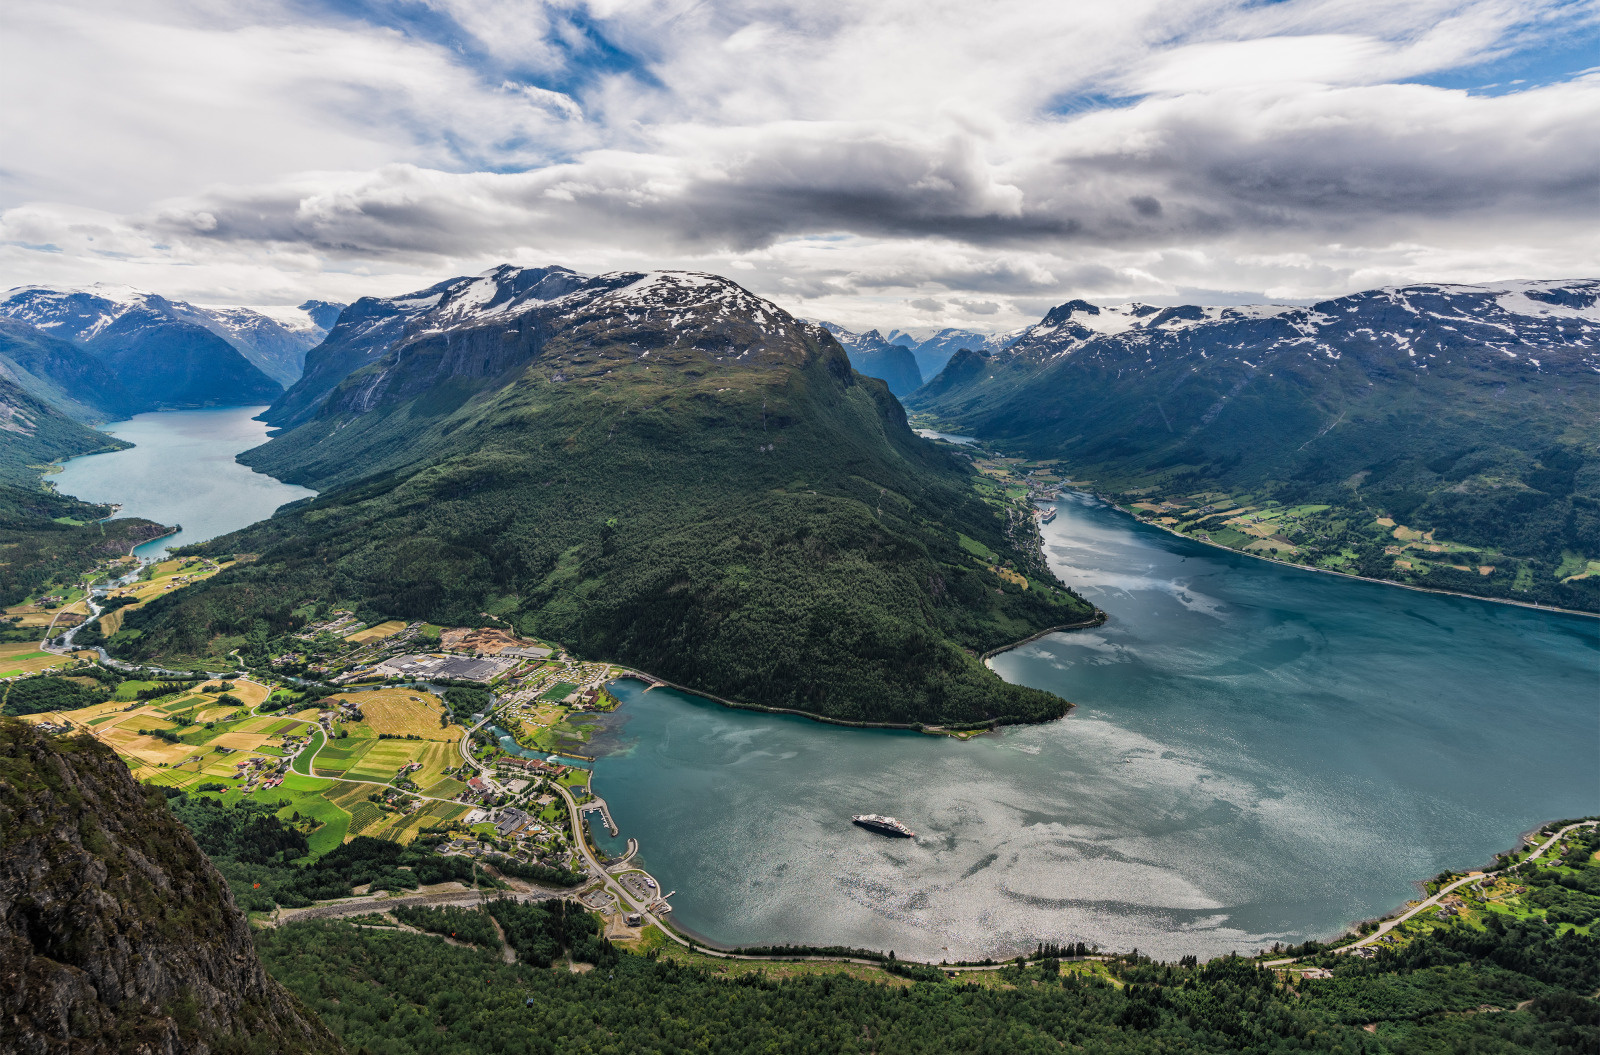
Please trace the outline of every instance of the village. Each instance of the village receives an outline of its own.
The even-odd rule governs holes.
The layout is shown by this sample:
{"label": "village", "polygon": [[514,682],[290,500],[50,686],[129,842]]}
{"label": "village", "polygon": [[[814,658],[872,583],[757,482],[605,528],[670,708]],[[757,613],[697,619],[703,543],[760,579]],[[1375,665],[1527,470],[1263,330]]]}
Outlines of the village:
{"label": "village", "polygon": [[[522,875],[569,876],[584,904],[613,915],[620,935],[631,925],[615,894],[606,892],[605,856],[592,843],[587,825],[591,813],[615,834],[606,805],[592,793],[586,748],[594,716],[617,705],[605,687],[622,669],[566,656],[558,647],[495,628],[454,628],[396,621],[369,624],[338,608],[298,633],[304,649],[273,656],[273,671],[213,678],[113,671],[88,652],[61,657],[60,681],[91,687],[116,682],[111,698],[82,708],[30,714],[27,719],[55,732],[87,732],[117,751],[141,782],[222,802],[264,802],[306,834],[314,858],[359,835],[405,844],[421,838],[439,855],[472,858],[510,883]],[[632,867],[623,877],[639,899],[664,911],[655,879]],[[144,589],[153,597],[181,574],[179,564]]]}

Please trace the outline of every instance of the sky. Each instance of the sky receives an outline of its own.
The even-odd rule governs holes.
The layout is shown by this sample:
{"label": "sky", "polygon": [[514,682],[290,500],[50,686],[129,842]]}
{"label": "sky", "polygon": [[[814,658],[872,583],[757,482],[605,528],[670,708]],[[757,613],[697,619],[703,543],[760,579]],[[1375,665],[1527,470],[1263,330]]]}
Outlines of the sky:
{"label": "sky", "polygon": [[802,3],[598,0],[8,0],[0,23],[0,285],[126,283],[203,304],[280,304],[398,294],[505,262],[564,265],[584,272],[681,267],[726,274],[796,314],[862,328],[1009,330],[1065,300],[1223,303],[1306,301],[1397,283],[1600,276],[1600,0],[963,0],[808,0]]}

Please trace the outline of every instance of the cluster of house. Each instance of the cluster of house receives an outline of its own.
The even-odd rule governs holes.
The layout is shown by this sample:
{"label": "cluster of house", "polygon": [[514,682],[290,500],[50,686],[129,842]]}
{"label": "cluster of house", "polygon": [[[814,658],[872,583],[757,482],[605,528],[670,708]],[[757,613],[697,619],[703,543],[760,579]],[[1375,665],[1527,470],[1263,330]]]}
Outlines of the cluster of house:
{"label": "cluster of house", "polygon": [[329,716],[346,720],[357,721],[362,721],[362,713],[359,703],[335,697],[327,697],[317,702],[317,707]]}
{"label": "cluster of house", "polygon": [[495,763],[498,767],[520,769],[529,773],[554,777],[558,777],[567,771],[568,767],[546,760],[522,758],[500,758]]}
{"label": "cluster of house", "polygon": [[578,698],[573,705],[573,710],[592,710],[600,705],[600,690],[598,686],[591,686],[582,690],[578,694]]}
{"label": "cluster of house", "polygon": [[345,610],[338,610],[331,613],[332,618],[322,623],[308,625],[296,636],[303,640],[313,640],[321,633],[340,634],[353,631],[359,623],[352,612]]}
{"label": "cluster of house", "polygon": [[286,760],[269,759],[263,756],[253,756],[235,764],[236,776],[246,779],[246,786],[242,789],[245,794],[252,793],[257,786],[270,789],[278,787],[283,782],[283,770],[286,765]]}

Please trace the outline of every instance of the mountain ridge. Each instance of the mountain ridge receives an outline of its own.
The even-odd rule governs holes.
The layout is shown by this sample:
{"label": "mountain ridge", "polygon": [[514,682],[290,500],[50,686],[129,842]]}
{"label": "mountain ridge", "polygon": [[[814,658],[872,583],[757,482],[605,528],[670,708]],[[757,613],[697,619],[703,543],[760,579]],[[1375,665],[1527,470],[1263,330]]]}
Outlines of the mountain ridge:
{"label": "mountain ridge", "polygon": [[41,333],[73,344],[100,359],[116,376],[141,410],[212,405],[241,405],[274,400],[299,375],[304,355],[326,333],[306,311],[261,310],[241,307],[207,308],[126,286],[99,284],[82,287],[36,285],[15,287],[0,297],[0,315],[34,327]]}
{"label": "mountain ridge", "polygon": [[904,345],[889,343],[877,329],[860,332],[853,331],[829,322],[819,322],[821,326],[834,336],[845,349],[853,367],[863,374],[885,381],[892,393],[898,397],[903,397],[921,386],[923,378],[914,353]]}
{"label": "mountain ridge", "polygon": [[[263,659],[308,596],[340,597],[373,611],[461,624],[494,618],[583,654],[625,663],[719,696],[850,720],[972,724],[1059,716],[1065,701],[1001,681],[978,662],[977,653],[1092,613],[1044,567],[1030,513],[1015,502],[984,502],[969,462],[915,436],[886,384],[857,374],[835,339],[724,278],[693,272],[624,272],[584,277],[562,268],[499,268],[396,298],[356,301],[309,360],[305,377],[266,416],[287,429],[240,459],[277,477],[319,488],[324,494],[208,546],[259,553],[259,559],[130,616],[113,646],[132,658],[239,646]],[[1011,581],[997,574],[995,561],[1024,571]]]}
{"label": "mountain ridge", "polygon": [[[1600,280],[1580,279],[1470,285],[1424,284],[1367,291],[1309,306],[1101,308],[1078,300],[1056,307],[1002,352],[962,354],[906,401],[909,407],[948,428],[1063,461],[1071,474],[1153,517],[1240,548],[1409,584],[1593,610],[1600,601],[1584,562],[1600,558],[1600,438],[1591,408],[1600,397]],[[1317,506],[1270,536],[1257,530],[1274,506]]]}

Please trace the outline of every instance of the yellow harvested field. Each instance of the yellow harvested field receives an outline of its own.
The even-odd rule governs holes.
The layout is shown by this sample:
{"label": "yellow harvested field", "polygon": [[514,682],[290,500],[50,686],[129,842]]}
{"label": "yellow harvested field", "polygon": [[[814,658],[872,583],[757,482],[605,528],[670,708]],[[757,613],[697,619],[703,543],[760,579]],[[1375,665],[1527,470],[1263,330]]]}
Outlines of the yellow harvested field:
{"label": "yellow harvested field", "polygon": [[40,651],[36,642],[18,643],[0,645],[0,677],[34,673],[55,667],[72,665],[73,658]]}
{"label": "yellow harvested field", "polygon": [[152,566],[151,578],[147,581],[137,582],[112,591],[110,595],[114,597],[134,597],[139,604],[210,576],[236,562],[222,565],[213,570],[205,569],[204,565],[189,558],[181,558],[159,562]]}
{"label": "yellow harvested field", "polygon": [[164,764],[172,766],[184,761],[197,754],[203,753],[203,749],[187,744],[172,744],[154,737],[138,735],[134,730],[117,729],[103,736],[103,740],[112,746],[120,753],[135,756],[139,761],[154,765]]}
{"label": "yellow harvested field", "polygon": [[367,726],[376,734],[404,735],[412,734],[429,739],[443,739],[447,735],[438,718],[445,708],[439,698],[421,690],[405,689],[384,689],[375,691],[340,694],[338,698],[352,702],[360,707]]}
{"label": "yellow harvested field", "polygon": [[456,745],[461,731],[459,726],[452,726],[448,731],[453,737],[447,742],[428,744],[421,754],[412,756],[423,763],[422,769],[414,772],[410,778],[420,786],[426,787],[442,779],[445,769],[454,767],[460,760]]}
{"label": "yellow harvested field", "polygon": [[214,746],[222,746],[238,751],[253,751],[269,739],[264,735],[256,733],[234,732],[228,732],[217,737],[210,743]]}
{"label": "yellow harvested field", "polygon": [[20,618],[19,627],[44,627],[50,624],[55,615],[54,611],[44,609],[36,605],[16,605],[3,610],[7,618]]}
{"label": "yellow harvested field", "polygon": [[403,621],[391,620],[368,628],[346,636],[344,640],[356,643],[366,643],[391,637],[405,629],[407,624]]}
{"label": "yellow harvested field", "polygon": [[242,701],[247,707],[253,707],[265,701],[270,692],[267,687],[256,682],[241,680],[236,680],[232,682],[235,686],[231,694]]}

